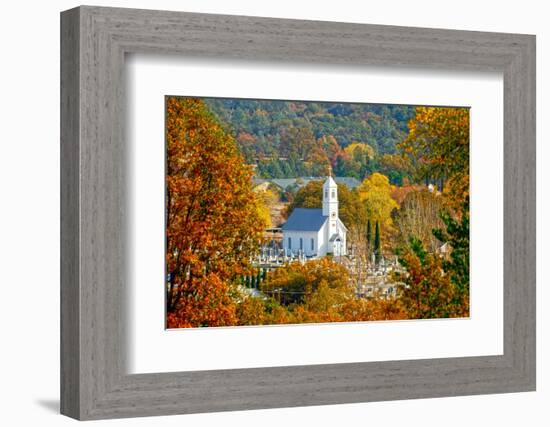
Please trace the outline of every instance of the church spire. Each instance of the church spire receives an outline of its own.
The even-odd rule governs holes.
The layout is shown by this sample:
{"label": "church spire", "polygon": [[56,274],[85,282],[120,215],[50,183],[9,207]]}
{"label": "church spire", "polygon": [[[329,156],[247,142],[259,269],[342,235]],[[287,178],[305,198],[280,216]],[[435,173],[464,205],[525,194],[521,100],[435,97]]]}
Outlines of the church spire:
{"label": "church spire", "polygon": [[329,216],[332,218],[338,218],[338,204],[337,185],[333,178],[329,175],[323,185],[323,216]]}

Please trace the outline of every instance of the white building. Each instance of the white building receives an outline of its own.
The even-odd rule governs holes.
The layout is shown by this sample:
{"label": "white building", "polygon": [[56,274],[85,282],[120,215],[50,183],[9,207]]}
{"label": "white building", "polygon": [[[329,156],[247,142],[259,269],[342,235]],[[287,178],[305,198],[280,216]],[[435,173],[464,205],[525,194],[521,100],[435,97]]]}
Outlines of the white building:
{"label": "white building", "polygon": [[338,196],[337,185],[332,177],[328,177],[323,186],[323,198],[322,209],[295,208],[283,227],[283,248],[290,254],[302,254],[309,257],[320,257],[329,254],[336,256],[346,255],[346,239],[347,229],[338,216]]}

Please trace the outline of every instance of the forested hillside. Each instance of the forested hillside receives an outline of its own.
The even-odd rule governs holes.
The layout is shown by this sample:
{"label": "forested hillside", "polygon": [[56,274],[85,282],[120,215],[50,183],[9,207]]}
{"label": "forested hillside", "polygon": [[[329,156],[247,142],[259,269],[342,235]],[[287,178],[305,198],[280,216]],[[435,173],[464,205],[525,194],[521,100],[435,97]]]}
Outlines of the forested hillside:
{"label": "forested hillside", "polygon": [[205,100],[208,107],[226,127],[226,131],[234,135],[247,163],[257,165],[257,176],[264,178],[289,178],[301,176],[319,176],[326,175],[330,166],[336,176],[351,176],[361,179],[375,171],[385,172],[393,183],[400,184],[408,169],[395,155],[396,146],[406,138],[408,132],[407,123],[415,114],[415,107],[395,105],[329,103],[315,102],[244,100],[211,98]]}

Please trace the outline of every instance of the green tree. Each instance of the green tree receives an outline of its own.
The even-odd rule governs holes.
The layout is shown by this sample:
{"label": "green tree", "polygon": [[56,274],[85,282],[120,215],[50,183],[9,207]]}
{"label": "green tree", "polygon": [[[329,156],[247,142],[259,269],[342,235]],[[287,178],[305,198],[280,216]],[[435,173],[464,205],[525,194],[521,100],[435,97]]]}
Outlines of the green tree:
{"label": "green tree", "polygon": [[258,286],[256,286],[258,289],[262,280],[262,274],[260,269],[259,268],[256,276],[256,285]]}
{"label": "green tree", "polygon": [[375,261],[377,265],[380,261],[381,255],[380,234],[380,230],[379,221],[376,221],[375,231],[374,246]]}
{"label": "green tree", "polygon": [[291,128],[284,129],[281,136],[281,146],[280,144],[281,154],[289,156],[294,155],[302,161],[308,158],[308,155],[316,148],[316,141],[313,133],[310,128],[304,127],[289,127]]}
{"label": "green tree", "polygon": [[409,248],[400,259],[400,263],[406,268],[407,273],[399,278],[406,283],[402,298],[411,318],[464,317],[469,315],[469,198],[463,203],[461,219],[454,218],[448,212],[443,211],[441,216],[446,228],[433,230],[434,235],[440,240],[450,245],[450,254],[428,253],[419,239],[411,238]]}
{"label": "green tree", "polygon": [[409,157],[401,154],[383,154],[379,159],[379,171],[387,175],[391,183],[395,185],[403,185],[403,179],[410,179],[412,171],[412,165]]}
{"label": "green tree", "polygon": [[449,212],[445,211],[441,212],[441,218],[447,229],[435,229],[434,234],[440,241],[450,246],[451,250],[448,259],[444,259],[442,265],[445,272],[450,275],[451,282],[456,287],[456,296],[454,302],[460,304],[469,299],[469,288],[470,278],[469,274],[470,268],[470,255],[469,248],[470,244],[469,231],[469,196],[463,204],[461,214],[458,219],[451,216]]}
{"label": "green tree", "polygon": [[418,239],[412,238],[408,249],[400,259],[400,263],[407,269],[407,274],[397,275],[405,284],[401,298],[406,308],[409,318],[435,318],[458,317],[465,315],[461,307],[457,307],[453,302],[455,290],[442,267],[442,260],[438,255],[427,253]]}

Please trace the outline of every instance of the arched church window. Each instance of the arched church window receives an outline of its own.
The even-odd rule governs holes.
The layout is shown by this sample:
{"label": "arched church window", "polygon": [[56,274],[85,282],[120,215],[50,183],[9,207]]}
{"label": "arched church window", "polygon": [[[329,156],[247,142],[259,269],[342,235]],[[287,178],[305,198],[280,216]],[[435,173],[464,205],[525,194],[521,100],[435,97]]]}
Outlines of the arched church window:
{"label": "arched church window", "polygon": [[335,199],[334,198],[336,197],[336,193],[335,190],[332,190],[331,194],[331,198]]}

